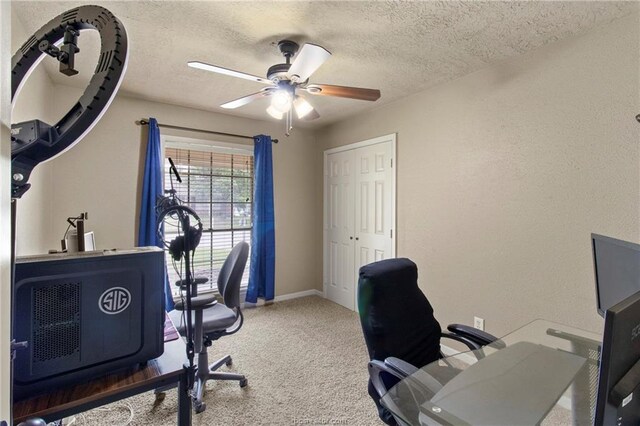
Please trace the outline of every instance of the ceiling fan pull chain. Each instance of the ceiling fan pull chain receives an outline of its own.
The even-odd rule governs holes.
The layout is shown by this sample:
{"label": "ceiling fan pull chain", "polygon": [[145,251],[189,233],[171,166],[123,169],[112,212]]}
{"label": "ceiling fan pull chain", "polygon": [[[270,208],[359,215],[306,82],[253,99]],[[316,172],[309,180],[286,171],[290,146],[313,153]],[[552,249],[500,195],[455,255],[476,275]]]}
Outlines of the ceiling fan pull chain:
{"label": "ceiling fan pull chain", "polygon": [[285,125],[286,127],[285,132],[285,136],[290,136],[290,132],[293,128],[292,123],[292,107],[286,114]]}

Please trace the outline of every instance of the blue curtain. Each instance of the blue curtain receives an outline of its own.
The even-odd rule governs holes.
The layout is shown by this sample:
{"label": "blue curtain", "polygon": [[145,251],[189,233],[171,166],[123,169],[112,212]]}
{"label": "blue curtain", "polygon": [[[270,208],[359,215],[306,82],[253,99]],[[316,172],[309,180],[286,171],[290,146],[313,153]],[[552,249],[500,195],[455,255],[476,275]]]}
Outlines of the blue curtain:
{"label": "blue curtain", "polygon": [[[163,162],[159,129],[156,119],[150,117],[148,127],[148,140],[146,154],[139,223],[138,246],[154,246],[163,247],[161,239],[157,232],[157,226],[156,203],[158,196],[163,195],[163,186],[162,182],[163,166]],[[174,306],[165,265],[165,307],[167,311],[173,310]]]}
{"label": "blue curtain", "polygon": [[254,193],[253,226],[251,241],[250,276],[246,298],[247,302],[256,303],[258,298],[269,300],[274,299],[275,281],[275,228],[273,194],[272,142],[270,136],[260,135],[254,137],[254,168],[255,178]]}

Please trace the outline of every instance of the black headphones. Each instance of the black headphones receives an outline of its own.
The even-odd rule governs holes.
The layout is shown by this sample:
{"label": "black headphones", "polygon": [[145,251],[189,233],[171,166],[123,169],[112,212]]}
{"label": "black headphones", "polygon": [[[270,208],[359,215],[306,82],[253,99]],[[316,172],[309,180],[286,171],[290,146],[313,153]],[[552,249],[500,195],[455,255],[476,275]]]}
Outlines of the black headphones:
{"label": "black headphones", "polygon": [[193,216],[197,221],[197,226],[189,226],[189,230],[184,233],[187,235],[180,235],[173,239],[167,246],[166,242],[165,245],[175,261],[179,261],[186,251],[185,242],[187,239],[189,242],[189,247],[190,251],[194,251],[199,244],[202,235],[203,227],[201,220],[195,211],[191,207],[169,203],[170,204],[159,213],[158,214],[158,234],[162,237],[162,227],[164,218],[168,215],[179,214],[184,214]]}

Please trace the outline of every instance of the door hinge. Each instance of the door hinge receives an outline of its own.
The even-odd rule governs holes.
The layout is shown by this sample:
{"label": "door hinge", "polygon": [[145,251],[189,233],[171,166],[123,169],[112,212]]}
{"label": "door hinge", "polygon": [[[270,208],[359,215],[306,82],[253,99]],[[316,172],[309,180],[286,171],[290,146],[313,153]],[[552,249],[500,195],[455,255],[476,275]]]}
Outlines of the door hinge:
{"label": "door hinge", "polygon": [[391,229],[390,232],[390,238],[393,238],[393,229]]}
{"label": "door hinge", "polygon": [[391,158],[390,161],[391,168],[393,168],[393,158]]}

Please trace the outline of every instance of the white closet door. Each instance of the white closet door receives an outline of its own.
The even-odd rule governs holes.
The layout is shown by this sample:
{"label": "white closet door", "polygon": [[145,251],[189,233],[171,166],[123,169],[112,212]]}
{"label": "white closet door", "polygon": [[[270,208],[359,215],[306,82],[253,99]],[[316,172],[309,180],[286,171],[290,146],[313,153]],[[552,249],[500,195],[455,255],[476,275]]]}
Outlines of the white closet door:
{"label": "white closet door", "polygon": [[339,151],[327,152],[325,164],[325,201],[324,276],[325,294],[327,298],[352,310],[358,310],[355,306],[359,268],[366,264],[395,256],[393,231],[395,216],[395,177],[392,166],[395,147],[395,137],[393,135],[356,144],[353,148],[344,147]]}
{"label": "white closet door", "polygon": [[326,284],[327,297],[331,300],[353,310],[355,298],[353,275],[354,267],[354,205],[353,201],[354,193],[354,178],[353,151],[344,151],[328,155],[327,160],[327,188],[325,204],[327,209],[327,234],[325,251],[327,271]]}
{"label": "white closet door", "polygon": [[356,282],[358,269],[364,265],[392,257],[393,237],[392,238],[393,178],[392,165],[393,149],[391,141],[355,149],[356,180],[355,201],[355,231]]}

